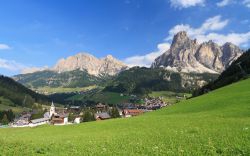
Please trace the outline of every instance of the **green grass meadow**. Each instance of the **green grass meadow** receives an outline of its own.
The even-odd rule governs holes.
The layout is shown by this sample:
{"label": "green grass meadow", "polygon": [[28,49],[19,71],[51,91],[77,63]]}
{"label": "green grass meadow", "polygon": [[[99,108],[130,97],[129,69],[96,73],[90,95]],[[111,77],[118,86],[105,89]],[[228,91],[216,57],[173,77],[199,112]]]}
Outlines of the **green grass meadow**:
{"label": "green grass meadow", "polygon": [[156,111],[148,113],[138,117],[117,119],[95,122],[83,123],[78,125],[58,126],[43,126],[32,128],[6,128],[0,129],[0,155],[116,155],[196,155],[250,155],[250,79],[248,79],[220,89],[202,96],[188,100],[183,101],[175,105]]}

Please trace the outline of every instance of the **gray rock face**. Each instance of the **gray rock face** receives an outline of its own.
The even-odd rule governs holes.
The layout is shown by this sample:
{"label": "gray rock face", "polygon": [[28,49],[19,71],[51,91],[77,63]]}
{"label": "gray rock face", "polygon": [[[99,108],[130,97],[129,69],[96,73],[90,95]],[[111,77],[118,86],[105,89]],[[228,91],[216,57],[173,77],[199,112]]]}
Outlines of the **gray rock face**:
{"label": "gray rock face", "polygon": [[225,67],[227,67],[236,59],[234,58],[238,58],[242,53],[242,52],[239,47],[238,47],[235,45],[231,43],[225,43],[221,48],[221,49],[223,53],[222,60]]}
{"label": "gray rock face", "polygon": [[62,59],[58,61],[56,65],[51,69],[58,72],[63,72],[77,70],[75,69],[86,70],[89,74],[97,76],[105,74],[106,75],[114,75],[127,68],[127,66],[120,61],[114,58],[110,55],[106,56],[105,58],[99,59],[89,54],[85,53],[80,53],[74,56],[71,56],[66,59]]}
{"label": "gray rock face", "polygon": [[191,72],[202,73],[206,72],[211,73],[220,73],[226,68],[236,59],[242,54],[242,52],[239,47],[236,46],[231,43],[227,43],[221,46],[211,41],[200,44],[198,44],[196,40],[192,40],[188,37],[186,32],[182,31],[175,35],[170,49],[156,59],[152,64],[152,68],[163,67],[167,69],[182,72]]}

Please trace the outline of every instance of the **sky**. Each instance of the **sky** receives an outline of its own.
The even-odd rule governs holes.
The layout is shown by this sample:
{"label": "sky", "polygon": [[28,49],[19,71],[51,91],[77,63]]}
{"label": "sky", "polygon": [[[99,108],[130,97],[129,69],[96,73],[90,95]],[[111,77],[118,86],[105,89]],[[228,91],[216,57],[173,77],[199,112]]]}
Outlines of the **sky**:
{"label": "sky", "polygon": [[80,52],[86,52],[100,58],[110,54],[129,65],[130,66],[150,66],[154,59],[169,49],[174,33],[185,30],[192,39],[196,38],[200,43],[205,41],[212,40],[221,45],[227,42],[231,42],[239,46],[244,50],[250,47],[250,0],[52,0],[0,0],[0,74],[11,76],[24,72],[42,69],[54,66],[59,59],[74,55]]}

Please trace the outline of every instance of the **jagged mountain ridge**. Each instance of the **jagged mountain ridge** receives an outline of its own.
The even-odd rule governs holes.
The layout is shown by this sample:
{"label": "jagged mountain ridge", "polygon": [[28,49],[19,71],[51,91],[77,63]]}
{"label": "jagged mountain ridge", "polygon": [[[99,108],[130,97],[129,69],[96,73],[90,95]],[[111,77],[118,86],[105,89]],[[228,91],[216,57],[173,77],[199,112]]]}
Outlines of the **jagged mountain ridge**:
{"label": "jagged mountain ridge", "polygon": [[196,40],[191,40],[187,35],[186,31],[181,31],[174,36],[170,49],[157,58],[155,60],[152,64],[152,68],[164,67],[165,69],[183,72],[209,73],[220,73],[224,70],[235,60],[242,54],[242,50],[234,44],[230,43],[225,43],[222,47],[212,41],[205,42],[200,44]]}
{"label": "jagged mountain ridge", "polygon": [[77,70],[78,69],[84,71],[82,70],[86,70],[90,75],[96,75],[94,76],[103,75],[115,75],[121,71],[126,69],[127,67],[125,64],[118,60],[113,57],[114,56],[108,55],[104,58],[99,59],[87,53],[79,53],[74,56],[71,56],[65,59],[62,59],[57,62],[57,63],[51,70],[59,73],[64,72]]}

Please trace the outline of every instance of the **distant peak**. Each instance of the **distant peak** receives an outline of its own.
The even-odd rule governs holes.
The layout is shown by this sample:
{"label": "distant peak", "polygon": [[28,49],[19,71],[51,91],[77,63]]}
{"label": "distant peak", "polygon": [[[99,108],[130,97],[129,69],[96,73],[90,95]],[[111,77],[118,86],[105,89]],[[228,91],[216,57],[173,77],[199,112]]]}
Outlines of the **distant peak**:
{"label": "distant peak", "polygon": [[109,54],[109,55],[106,56],[107,59],[114,59],[114,57],[113,56]]}
{"label": "distant peak", "polygon": [[187,38],[188,36],[186,31],[182,31],[178,32],[175,36],[175,38]]}
{"label": "distant peak", "polygon": [[173,39],[173,43],[180,42],[181,40],[181,42],[186,40],[189,39],[187,35],[187,32],[185,31],[181,31],[179,32],[175,35]]}
{"label": "distant peak", "polygon": [[181,31],[177,33],[176,36],[187,36],[187,32],[185,31]]}
{"label": "distant peak", "polygon": [[234,44],[230,42],[226,42],[223,46],[237,46],[235,45]]}
{"label": "distant peak", "polygon": [[208,43],[214,43],[213,40],[209,40]]}

